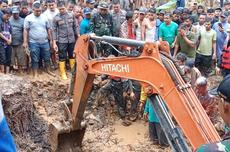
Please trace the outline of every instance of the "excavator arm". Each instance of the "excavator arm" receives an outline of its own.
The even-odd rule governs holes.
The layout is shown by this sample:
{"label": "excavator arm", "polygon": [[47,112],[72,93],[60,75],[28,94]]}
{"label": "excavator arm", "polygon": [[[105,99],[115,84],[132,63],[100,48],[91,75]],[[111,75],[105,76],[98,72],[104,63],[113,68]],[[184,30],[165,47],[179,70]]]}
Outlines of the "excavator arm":
{"label": "excavator arm", "polygon": [[[100,37],[85,35],[80,37],[79,37],[75,46],[75,52],[77,64],[72,107],[72,130],[77,130],[81,127],[81,123],[88,98],[92,87],[95,74],[103,74],[136,80],[140,82],[147,87],[151,88],[152,92],[156,97],[159,106],[153,103],[157,108],[162,109],[162,101],[166,104],[168,109],[175,119],[183,133],[186,137],[192,148],[195,149],[203,144],[213,142],[220,140],[220,138],[214,127],[205,112],[191,87],[183,79],[172,59],[168,56],[169,50],[168,44],[164,42],[154,43],[146,43],[142,41],[131,40],[106,36]],[[117,45],[128,45],[132,47],[141,47],[142,51],[141,55],[137,57],[126,57],[128,56],[120,57],[96,58],[92,59],[92,55],[96,51],[90,45],[92,39],[98,42],[102,42]],[[156,110],[162,126],[163,120],[161,122],[161,112],[166,113],[165,118],[170,119],[167,113],[167,110],[160,110]]]}

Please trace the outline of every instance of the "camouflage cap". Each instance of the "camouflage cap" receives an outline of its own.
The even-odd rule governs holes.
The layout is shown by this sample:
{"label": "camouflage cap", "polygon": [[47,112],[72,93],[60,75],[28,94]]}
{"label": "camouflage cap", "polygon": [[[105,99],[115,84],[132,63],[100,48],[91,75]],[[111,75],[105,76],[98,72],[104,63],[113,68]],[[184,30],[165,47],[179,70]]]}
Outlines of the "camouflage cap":
{"label": "camouflage cap", "polygon": [[11,9],[13,14],[21,12],[20,11],[20,10],[19,6],[13,6]]}
{"label": "camouflage cap", "polygon": [[140,7],[139,12],[141,14],[146,14],[147,12],[147,8],[143,7]]}
{"label": "camouflage cap", "polygon": [[98,8],[103,9],[108,9],[109,7],[107,3],[107,2],[102,1],[101,3],[100,1]]}

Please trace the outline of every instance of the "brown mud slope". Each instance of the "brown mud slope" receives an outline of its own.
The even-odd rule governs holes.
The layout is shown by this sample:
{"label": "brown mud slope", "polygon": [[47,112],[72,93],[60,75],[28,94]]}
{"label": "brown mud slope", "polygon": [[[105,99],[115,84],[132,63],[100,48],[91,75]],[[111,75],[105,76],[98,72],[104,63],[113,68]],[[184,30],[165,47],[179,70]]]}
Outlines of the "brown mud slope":
{"label": "brown mud slope", "polygon": [[[45,75],[37,81],[31,81],[29,77],[24,77],[22,78],[10,75],[0,75],[0,87],[1,85],[0,95],[2,95],[2,100],[6,117],[16,143],[18,152],[47,152],[52,151],[52,147],[49,141],[49,125],[58,122],[67,122],[68,118],[63,108],[62,102],[68,100],[68,96],[67,92],[68,88],[68,82],[62,82],[56,78],[49,78]],[[91,94],[84,117],[88,125],[81,149],[76,151],[93,152],[132,152],[136,151],[141,152],[165,152],[170,151],[170,148],[164,149],[156,145],[151,144],[148,140],[147,134],[148,130],[148,125],[143,121],[138,121],[127,127],[121,125],[122,121],[117,116],[116,112],[108,115],[106,104],[96,108],[94,106],[94,100],[95,94]],[[75,152],[74,147],[70,147],[63,152],[71,151]]]}
{"label": "brown mud slope", "polygon": [[18,151],[35,152],[42,152],[51,151],[51,147],[48,140],[49,138],[49,134],[48,130],[49,124],[55,121],[60,121],[64,118],[64,114],[59,102],[66,99],[67,95],[66,91],[68,86],[58,84],[54,81],[46,82],[37,81],[35,82],[31,82],[26,79],[21,78],[13,76],[0,75],[1,79],[0,80],[2,99],[4,109],[7,120],[10,127],[16,143]]}

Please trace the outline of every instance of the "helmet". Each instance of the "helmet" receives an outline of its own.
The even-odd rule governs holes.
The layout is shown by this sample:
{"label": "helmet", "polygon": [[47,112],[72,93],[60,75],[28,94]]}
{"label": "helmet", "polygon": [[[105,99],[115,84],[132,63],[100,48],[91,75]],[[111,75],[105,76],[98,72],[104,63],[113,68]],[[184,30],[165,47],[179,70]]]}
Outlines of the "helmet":
{"label": "helmet", "polygon": [[107,2],[102,1],[101,3],[100,1],[98,8],[103,9],[108,9],[109,7],[107,3]]}

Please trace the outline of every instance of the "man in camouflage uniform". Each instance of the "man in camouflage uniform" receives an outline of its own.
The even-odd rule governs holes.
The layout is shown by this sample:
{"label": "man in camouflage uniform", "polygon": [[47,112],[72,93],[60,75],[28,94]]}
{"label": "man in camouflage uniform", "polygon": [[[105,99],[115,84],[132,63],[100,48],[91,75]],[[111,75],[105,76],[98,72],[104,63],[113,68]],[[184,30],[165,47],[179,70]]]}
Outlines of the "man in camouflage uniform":
{"label": "man in camouflage uniform", "polygon": [[68,13],[65,7],[65,5],[64,1],[59,1],[57,5],[59,10],[59,13],[54,17],[53,22],[53,37],[54,41],[53,44],[53,48],[56,50],[58,50],[59,58],[59,66],[61,77],[63,80],[67,79],[65,68],[65,62],[67,59],[67,52],[68,54],[69,62],[71,69],[74,67],[75,61],[73,54],[73,52],[75,44],[77,37],[77,27],[74,15],[72,13]]}
{"label": "man in camouflage uniform", "polygon": [[220,84],[217,90],[218,95],[220,96],[221,100],[219,103],[219,106],[218,106],[221,117],[222,117],[226,124],[226,133],[222,140],[218,142],[214,143],[208,144],[203,145],[196,150],[198,152],[230,152],[230,128],[229,130],[230,122],[230,88],[229,90],[230,82],[230,75],[226,76],[224,79]]}
{"label": "man in camouflage uniform", "polygon": [[[108,9],[108,4],[105,2],[100,2],[98,8],[99,8],[99,12],[95,14],[94,15],[90,23],[90,28],[91,32],[95,33],[97,37],[98,36],[105,36],[103,35],[109,36],[113,36],[113,25],[112,16],[109,14]],[[101,55],[107,57],[112,54],[112,49],[109,45],[103,44],[99,44],[97,47],[98,50]]]}

